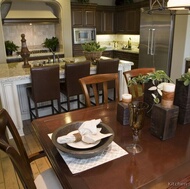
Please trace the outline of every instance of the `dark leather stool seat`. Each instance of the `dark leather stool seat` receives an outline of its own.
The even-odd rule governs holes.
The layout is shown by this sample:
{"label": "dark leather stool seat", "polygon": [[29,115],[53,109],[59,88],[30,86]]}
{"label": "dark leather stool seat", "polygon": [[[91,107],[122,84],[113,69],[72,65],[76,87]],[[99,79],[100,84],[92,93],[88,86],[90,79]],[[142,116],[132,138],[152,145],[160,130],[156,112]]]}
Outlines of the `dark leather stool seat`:
{"label": "dark leather stool seat", "polygon": [[[30,119],[37,118],[39,117],[39,114],[38,109],[51,107],[52,111],[52,114],[61,112],[60,99],[60,89],[59,70],[59,65],[55,65],[51,66],[47,66],[31,68],[31,82],[32,86],[27,88],[26,87],[28,102],[30,115]],[[46,101],[50,101],[50,103],[42,106],[42,102],[48,102]],[[54,100],[58,101],[57,102],[57,109],[54,105]],[[34,107],[31,106],[31,100],[33,101],[34,105]]]}
{"label": "dark leather stool seat", "polygon": [[[79,81],[80,78],[90,75],[90,61],[84,61],[82,62],[66,64],[65,65],[65,82],[60,83],[61,91],[62,94],[66,96],[67,100],[63,102],[60,103],[63,104],[67,103],[67,109],[65,109],[62,105],[62,107],[65,111],[69,111],[71,110],[70,106],[70,102],[77,101],[78,109],[80,108],[80,104],[82,104],[84,107],[84,103],[81,101],[80,100],[80,94],[83,94]],[[77,96],[76,97],[75,99],[71,99],[69,98],[73,96]]]}

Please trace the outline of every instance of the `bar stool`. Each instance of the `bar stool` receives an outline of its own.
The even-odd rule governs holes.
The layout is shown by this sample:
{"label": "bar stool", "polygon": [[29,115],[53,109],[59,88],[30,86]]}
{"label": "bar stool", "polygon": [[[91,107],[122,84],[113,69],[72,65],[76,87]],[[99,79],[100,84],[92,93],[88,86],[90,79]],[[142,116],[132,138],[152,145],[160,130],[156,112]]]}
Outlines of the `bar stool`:
{"label": "bar stool", "polygon": [[[64,82],[60,84],[61,92],[62,94],[66,96],[67,100],[60,103],[63,104],[67,103],[67,109],[62,106],[60,107],[66,111],[70,111],[71,110],[70,105],[70,103],[76,101],[77,103],[78,109],[80,108],[80,104],[84,106],[84,104],[81,100],[80,102],[80,95],[83,94],[79,81],[80,78],[90,75],[90,61],[84,61],[76,63],[65,64],[65,80]],[[76,98],[72,99],[69,98],[72,97],[73,97],[76,96]]]}
{"label": "bar stool", "polygon": [[[47,108],[51,107],[52,111],[52,114],[61,112],[60,97],[60,90],[59,69],[59,65],[52,65],[54,66],[49,66],[37,67],[31,68],[31,87],[26,88],[30,116],[31,122],[34,116],[34,119],[39,118],[39,114],[38,110],[43,108]],[[57,102],[57,109],[54,105],[54,100],[58,101]],[[51,102],[44,105],[43,104],[42,102],[46,102],[49,101]],[[34,107],[31,106],[31,100],[33,101],[34,105]]]}
{"label": "bar stool", "polygon": [[[97,74],[115,73],[118,73],[119,59],[117,58],[113,58],[115,59],[105,59],[103,60],[101,59],[97,61]],[[109,81],[108,84],[108,89],[112,89],[115,90],[115,85],[114,81]],[[99,91],[102,91],[103,90],[103,86],[104,85],[100,84],[98,86]],[[109,97],[109,101],[110,99],[111,101],[115,99],[115,93],[113,90],[113,99]],[[102,101],[103,103],[103,98],[104,98],[103,94],[101,94],[102,96]]]}

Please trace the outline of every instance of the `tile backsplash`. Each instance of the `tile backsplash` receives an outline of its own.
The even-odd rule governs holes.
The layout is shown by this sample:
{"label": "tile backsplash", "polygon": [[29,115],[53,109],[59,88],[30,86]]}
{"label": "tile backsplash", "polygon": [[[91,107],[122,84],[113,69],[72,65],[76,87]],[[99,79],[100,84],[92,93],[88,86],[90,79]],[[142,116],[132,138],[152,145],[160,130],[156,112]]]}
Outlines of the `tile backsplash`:
{"label": "tile backsplash", "polygon": [[19,24],[15,25],[5,25],[3,26],[4,38],[5,42],[7,40],[13,41],[16,45],[21,46],[21,34],[25,34],[26,41],[28,48],[31,48],[38,49],[42,48],[42,43],[44,42],[45,38],[50,38],[54,36],[55,36],[55,27],[53,24],[47,25],[30,25],[22,24]]}
{"label": "tile backsplash", "polygon": [[129,38],[131,38],[132,49],[133,48],[138,48],[139,44],[140,36],[138,35],[118,35],[112,34],[114,35],[98,35],[96,36],[97,42],[99,42],[101,46],[111,47],[114,48],[118,48],[118,49],[122,48],[122,47],[127,45],[128,43]]}

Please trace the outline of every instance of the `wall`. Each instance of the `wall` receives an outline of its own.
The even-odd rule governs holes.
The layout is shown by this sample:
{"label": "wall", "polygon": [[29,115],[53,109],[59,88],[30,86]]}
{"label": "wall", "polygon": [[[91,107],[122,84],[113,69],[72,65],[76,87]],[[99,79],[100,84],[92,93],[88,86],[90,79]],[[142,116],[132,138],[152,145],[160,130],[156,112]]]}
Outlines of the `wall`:
{"label": "wall", "polygon": [[54,36],[55,36],[55,28],[54,24],[48,25],[42,25],[36,24],[38,25],[21,24],[13,25],[9,26],[7,25],[3,26],[3,30],[4,38],[5,42],[7,40],[13,41],[16,45],[21,46],[21,34],[24,33],[25,35],[26,40],[28,48],[31,49],[38,49],[42,48],[42,43],[44,42],[45,38],[50,38]]}
{"label": "wall", "polygon": [[181,74],[183,74],[185,70],[185,58],[190,57],[190,50],[189,46],[190,42],[190,15],[177,15],[176,17],[174,37],[173,49],[172,62],[171,73],[171,77],[174,82],[176,81],[176,79],[180,78]]}
{"label": "wall", "polygon": [[[0,43],[2,48],[0,48],[0,63],[5,63],[6,61],[6,55],[5,48],[3,48],[4,46],[4,42],[3,27],[1,21],[0,23]],[[1,13],[0,16],[0,20],[2,20],[1,17]],[[2,1],[3,0],[0,0],[0,4]]]}
{"label": "wall", "polygon": [[[72,42],[71,21],[71,13],[70,0],[55,0],[57,1],[51,0],[47,0],[45,1],[59,4],[60,8],[59,19],[60,17],[60,24],[56,24],[56,26],[52,25],[36,25],[30,26],[26,25],[14,26],[6,26],[4,27],[1,22],[0,25],[0,44],[4,44],[4,41],[8,39],[8,40],[12,39],[19,47],[20,45],[20,39],[21,41],[20,35],[21,33],[25,33],[28,46],[32,45],[36,46],[40,46],[43,41],[46,37],[59,36],[60,43],[66,57],[71,57],[72,55]],[[5,48],[0,48],[0,63],[5,63],[6,61]],[[31,2],[36,0],[25,0]],[[0,20],[1,18],[1,13],[0,15]],[[1,4],[2,0],[0,0]]]}

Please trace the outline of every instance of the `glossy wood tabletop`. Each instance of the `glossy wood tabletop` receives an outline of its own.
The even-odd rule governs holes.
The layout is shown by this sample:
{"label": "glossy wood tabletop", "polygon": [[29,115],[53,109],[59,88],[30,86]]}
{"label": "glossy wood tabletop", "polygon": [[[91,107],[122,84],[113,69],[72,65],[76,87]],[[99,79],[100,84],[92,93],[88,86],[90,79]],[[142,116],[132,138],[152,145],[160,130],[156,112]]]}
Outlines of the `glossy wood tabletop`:
{"label": "glossy wood tabletop", "polygon": [[71,122],[102,118],[103,122],[111,127],[115,134],[114,141],[124,149],[130,143],[132,143],[132,133],[129,126],[122,126],[117,120],[117,103],[110,103],[107,105],[103,105],[92,107],[70,112],[52,116],[35,120],[32,123],[36,134],[42,146],[45,151],[50,162],[64,188],[68,189],[72,188],[73,189],[119,189],[142,188],[156,188],[163,189],[179,181],[190,174],[190,125],[178,125],[176,132],[175,137],[162,141],[151,134],[149,129],[151,122],[150,118],[146,117],[144,129],[143,127],[140,138],[140,143],[144,150],[139,154],[134,155],[129,154],[86,171],[73,175],[70,171],[54,145],[53,144],[47,134],[52,132],[59,127]]}

